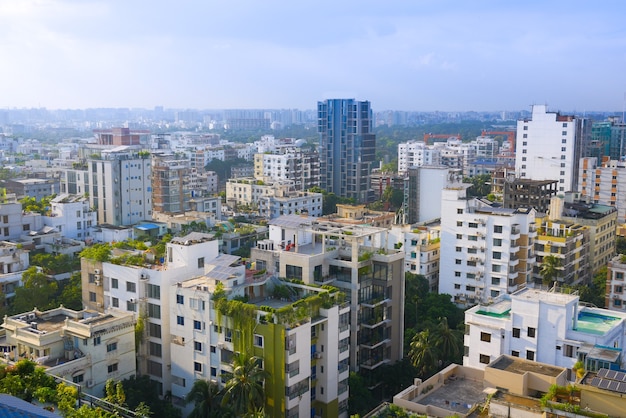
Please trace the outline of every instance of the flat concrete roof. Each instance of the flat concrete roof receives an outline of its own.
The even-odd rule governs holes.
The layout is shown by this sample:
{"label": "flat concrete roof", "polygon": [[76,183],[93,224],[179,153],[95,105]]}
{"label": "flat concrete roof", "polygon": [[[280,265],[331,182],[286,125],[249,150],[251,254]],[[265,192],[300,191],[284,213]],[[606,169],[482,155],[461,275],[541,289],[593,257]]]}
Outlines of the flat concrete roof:
{"label": "flat concrete roof", "polygon": [[518,358],[507,356],[503,356],[493,361],[488,367],[517,374],[524,374],[530,372],[555,377],[566,371],[562,368],[542,363],[527,361]]}
{"label": "flat concrete roof", "polygon": [[484,392],[483,383],[477,381],[461,378],[454,380],[448,379],[444,385],[432,393],[416,403],[423,405],[430,405],[434,406],[458,413],[465,416],[475,404],[484,402],[487,396]]}

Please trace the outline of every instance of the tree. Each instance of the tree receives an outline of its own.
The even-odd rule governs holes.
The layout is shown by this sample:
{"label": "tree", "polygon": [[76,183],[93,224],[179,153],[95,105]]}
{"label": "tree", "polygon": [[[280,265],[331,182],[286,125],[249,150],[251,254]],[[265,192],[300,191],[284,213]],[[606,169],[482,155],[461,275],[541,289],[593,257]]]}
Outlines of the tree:
{"label": "tree", "polygon": [[226,412],[222,404],[222,394],[219,387],[216,383],[205,380],[196,380],[193,385],[190,391],[185,398],[185,403],[194,403],[194,408],[188,418],[215,418],[223,416]]}
{"label": "tree", "polygon": [[451,329],[448,325],[448,321],[446,317],[440,317],[437,325],[433,329],[433,339],[439,354],[439,358],[442,362],[443,366],[446,366],[454,362],[459,362],[461,359],[462,335],[460,331],[455,329]]}
{"label": "tree", "polygon": [[476,175],[470,178],[465,178],[462,180],[466,183],[470,183],[473,185],[467,189],[467,197],[484,197],[491,193],[491,175],[487,174],[479,174],[481,175]]}
{"label": "tree", "polygon": [[83,309],[82,296],[81,272],[75,272],[70,278],[70,279],[61,283],[61,292],[57,302],[65,307],[75,310],[79,310]]}
{"label": "tree", "polygon": [[111,256],[111,247],[107,242],[102,244],[95,244],[90,247],[87,247],[80,252],[80,257],[92,260],[104,262],[110,260]]}
{"label": "tree", "polygon": [[540,274],[542,277],[542,281],[544,285],[549,285],[553,280],[557,278],[560,272],[559,267],[561,267],[561,261],[557,256],[551,255],[544,256],[542,262],[540,270]]}
{"label": "tree", "polygon": [[226,375],[229,377],[224,388],[224,396],[222,401],[222,405],[232,407],[233,411],[239,415],[256,411],[264,406],[265,402],[265,394],[263,384],[264,380],[269,377],[269,373],[260,368],[257,358],[247,353],[236,353],[233,357],[233,372]]}
{"label": "tree", "polygon": [[417,334],[416,334],[410,345],[409,358],[411,359],[412,363],[419,371],[421,376],[428,377],[437,369],[439,359],[435,342],[431,334],[430,330],[427,329]]}
{"label": "tree", "polygon": [[36,307],[41,310],[45,310],[50,309],[56,306],[55,296],[58,289],[58,285],[56,281],[51,279],[44,274],[38,271],[37,267],[34,266],[27,269],[22,275],[23,286],[16,288],[13,300],[12,312],[19,313],[29,311]]}

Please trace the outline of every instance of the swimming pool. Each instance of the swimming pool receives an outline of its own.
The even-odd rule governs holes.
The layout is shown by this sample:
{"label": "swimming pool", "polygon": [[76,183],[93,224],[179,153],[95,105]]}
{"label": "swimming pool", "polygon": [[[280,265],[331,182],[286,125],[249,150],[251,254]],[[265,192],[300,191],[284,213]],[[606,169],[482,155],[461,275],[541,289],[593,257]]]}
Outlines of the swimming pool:
{"label": "swimming pool", "polygon": [[621,319],[621,318],[591,312],[581,311],[578,315],[577,327],[575,330],[596,335],[603,335],[615,326]]}

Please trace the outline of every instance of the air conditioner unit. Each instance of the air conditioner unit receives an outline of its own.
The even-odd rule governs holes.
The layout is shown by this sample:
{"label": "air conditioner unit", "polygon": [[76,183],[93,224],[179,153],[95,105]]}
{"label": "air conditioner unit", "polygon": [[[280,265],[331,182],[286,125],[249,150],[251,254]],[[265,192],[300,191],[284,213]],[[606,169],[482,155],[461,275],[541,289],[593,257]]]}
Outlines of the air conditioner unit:
{"label": "air conditioner unit", "polygon": [[224,347],[224,343],[220,342],[217,344],[217,346],[219,349],[223,349]]}
{"label": "air conditioner unit", "polygon": [[94,269],[94,274],[96,274],[96,275],[100,274],[100,269]]}
{"label": "air conditioner unit", "polygon": [[137,301],[133,298],[130,298],[128,301],[131,303],[135,303]]}
{"label": "air conditioner unit", "polygon": [[36,319],[36,314],[34,313],[29,313],[28,316],[28,320],[32,320],[31,321]]}
{"label": "air conditioner unit", "polygon": [[148,280],[149,278],[149,276],[147,274],[143,273],[142,273],[140,277],[141,280]]}
{"label": "air conditioner unit", "polygon": [[101,280],[97,279],[96,281],[95,279],[95,285],[97,286],[101,286]]}

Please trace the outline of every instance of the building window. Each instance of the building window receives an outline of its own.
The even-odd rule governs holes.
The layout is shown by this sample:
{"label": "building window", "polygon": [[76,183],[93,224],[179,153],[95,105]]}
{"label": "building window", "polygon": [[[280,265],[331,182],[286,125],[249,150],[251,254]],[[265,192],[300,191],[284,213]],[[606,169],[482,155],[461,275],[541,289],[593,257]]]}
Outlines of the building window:
{"label": "building window", "polygon": [[495,259],[499,259],[497,260],[501,259],[501,252],[494,251],[492,254],[492,258]]}
{"label": "building window", "polygon": [[111,352],[117,350],[117,342],[114,342],[107,344],[107,352]]}
{"label": "building window", "polygon": [[461,227],[463,226],[463,222],[461,221],[457,221],[457,224],[456,222],[457,227]]}
{"label": "building window", "polygon": [[535,352],[531,350],[527,350],[526,356],[527,360],[529,360],[534,361],[535,357]]}
{"label": "building window", "polygon": [[216,346],[210,346],[210,352],[212,353],[216,353]]}
{"label": "building window", "polygon": [[458,240],[462,239],[462,234],[456,234],[456,239]]}
{"label": "building window", "polygon": [[136,310],[136,305],[133,300],[129,300],[128,302],[127,300],[127,311],[130,311],[135,312]]}
{"label": "building window", "polygon": [[197,341],[194,341],[194,349],[195,351],[202,352],[202,343]]}
{"label": "building window", "polygon": [[197,320],[194,320],[193,322],[193,326],[194,330],[201,330],[202,328],[202,322]]}
{"label": "building window", "polygon": [[488,355],[480,354],[480,358],[479,359],[480,363],[485,364],[489,364],[490,360],[490,356]]}
{"label": "building window", "polygon": [[148,284],[147,289],[148,293],[148,297],[150,298],[159,300],[160,298],[160,286],[151,284]]}
{"label": "building window", "polygon": [[528,327],[528,337],[533,338],[535,338],[536,330],[536,329],[532,327]]}
{"label": "building window", "polygon": [[112,306],[116,308],[119,308],[119,299],[114,297],[112,299]]}
{"label": "building window", "polygon": [[499,225],[494,225],[494,233],[502,233],[503,230],[503,226]]}
{"label": "building window", "polygon": [[96,302],[96,293],[94,292],[89,292],[89,301],[92,302]]}
{"label": "building window", "polygon": [[491,342],[491,334],[489,333],[481,332],[481,341],[486,342]]}
{"label": "building window", "polygon": [[462,251],[462,247],[458,247],[458,246],[455,248],[456,252],[461,252]]}
{"label": "building window", "polygon": [[148,306],[148,316],[151,318],[160,319],[161,317],[161,307],[158,305],[149,303]]}
{"label": "building window", "polygon": [[111,278],[111,288],[116,289],[118,289],[119,285],[119,283],[118,279],[114,278]]}
{"label": "building window", "polygon": [[117,372],[118,368],[118,365],[119,364],[115,363],[107,366],[107,370],[109,374],[112,373]]}
{"label": "building window", "polygon": [[72,379],[73,383],[79,384],[83,382],[84,380],[84,374],[78,374],[80,375],[73,376]]}
{"label": "building window", "polygon": [[257,347],[263,347],[264,339],[263,341],[263,336],[256,334],[254,336],[254,345]]}
{"label": "building window", "polygon": [[93,337],[93,342],[94,346],[100,345],[101,343],[101,338],[102,337],[98,336],[94,338]]}
{"label": "building window", "polygon": [[518,352],[520,351],[514,350],[511,351],[511,356],[515,357],[519,357],[520,353]]}
{"label": "building window", "polygon": [[177,294],[176,297],[176,303],[179,304],[184,304],[184,296],[179,294]]}
{"label": "building window", "polygon": [[502,246],[502,239],[498,238],[494,238],[493,241],[493,246]]}
{"label": "building window", "polygon": [[177,316],[177,325],[184,326],[184,317],[182,316]]}
{"label": "building window", "polygon": [[151,356],[160,357],[158,358],[162,357],[162,345],[151,341],[149,345],[149,351]]}
{"label": "building window", "polygon": [[512,331],[512,336],[515,338],[520,338],[520,328],[513,328]]}
{"label": "building window", "polygon": [[457,208],[457,214],[463,214],[463,209],[461,208]]}
{"label": "building window", "polygon": [[161,338],[161,324],[149,323],[149,335],[152,337],[157,338]]}
{"label": "building window", "polygon": [[199,257],[197,260],[197,264],[198,268],[203,268],[204,266],[204,257]]}
{"label": "building window", "polygon": [[136,283],[127,281],[126,284],[126,290],[127,292],[131,292],[136,293]]}
{"label": "building window", "polygon": [[198,362],[194,362],[194,371],[197,372],[202,372],[202,364]]}

